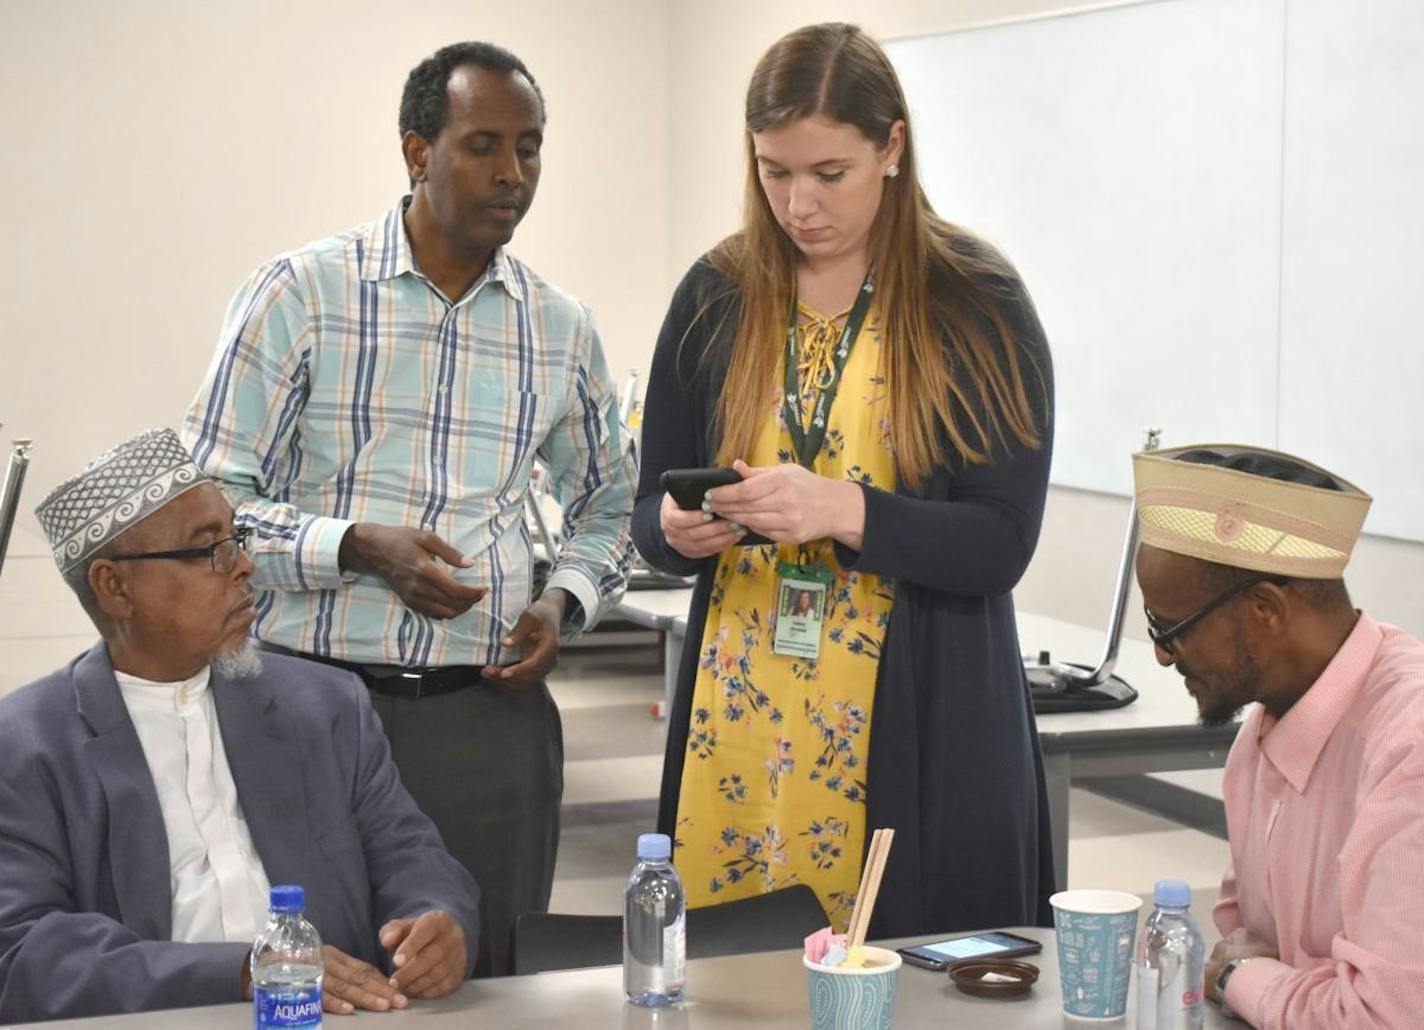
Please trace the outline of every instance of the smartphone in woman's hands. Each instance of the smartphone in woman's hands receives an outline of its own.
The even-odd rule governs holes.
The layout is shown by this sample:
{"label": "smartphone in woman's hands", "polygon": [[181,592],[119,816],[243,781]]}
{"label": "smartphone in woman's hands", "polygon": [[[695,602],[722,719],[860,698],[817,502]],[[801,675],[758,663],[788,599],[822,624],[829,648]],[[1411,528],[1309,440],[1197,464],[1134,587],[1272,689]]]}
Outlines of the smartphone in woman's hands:
{"label": "smartphone in woman's hands", "polygon": [[[661,473],[660,484],[663,490],[669,494],[681,510],[697,510],[701,508],[706,492],[717,487],[735,484],[742,481],[741,475],[731,468],[714,467],[704,468],[670,469]],[[749,530],[737,543],[742,546],[762,545],[773,542]]]}

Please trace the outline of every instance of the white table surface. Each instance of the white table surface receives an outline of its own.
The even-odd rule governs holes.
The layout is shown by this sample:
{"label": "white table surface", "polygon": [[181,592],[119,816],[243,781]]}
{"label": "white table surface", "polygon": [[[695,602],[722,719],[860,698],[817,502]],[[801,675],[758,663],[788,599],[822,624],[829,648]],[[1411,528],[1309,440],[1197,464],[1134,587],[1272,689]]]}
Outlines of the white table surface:
{"label": "white table surface", "polygon": [[693,593],[693,587],[669,589],[628,591],[615,609],[618,614],[639,625],[658,630],[666,631],[671,629],[675,618],[682,616],[684,624]]}
{"label": "white table surface", "polygon": [[[417,1002],[406,1011],[327,1018],[325,1025],[335,1030],[344,1027],[439,1030],[474,1028],[576,1028],[580,1030],[761,1030],[805,1028],[810,1024],[806,977],[799,950],[695,960],[688,962],[688,1001],[675,1010],[644,1010],[623,1001],[621,967],[615,966],[468,982],[452,995],[437,1002]],[[1026,998],[1007,1000],[976,998],[959,993],[945,974],[903,965],[898,975],[895,1026],[909,1030],[932,1028],[1067,1030],[1091,1025],[1062,1016],[1056,948],[1051,930],[1019,927],[1012,931],[1043,942],[1043,952],[1024,959],[1040,968],[1040,977]],[[52,1030],[196,1030],[238,1030],[252,1027],[251,1004],[232,1005],[43,1024]],[[1244,1026],[1223,1018],[1215,1005],[1206,1004],[1207,1030]],[[1100,1025],[1135,1028],[1135,981],[1124,1020]],[[913,938],[889,943],[891,947],[934,938]]]}

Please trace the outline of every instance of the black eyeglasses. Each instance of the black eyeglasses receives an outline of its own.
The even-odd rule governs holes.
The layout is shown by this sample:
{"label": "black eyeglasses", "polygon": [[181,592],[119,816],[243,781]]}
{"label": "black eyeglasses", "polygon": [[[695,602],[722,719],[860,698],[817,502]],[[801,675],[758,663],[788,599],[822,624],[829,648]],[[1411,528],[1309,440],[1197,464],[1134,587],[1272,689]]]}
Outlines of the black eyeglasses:
{"label": "black eyeglasses", "polygon": [[125,561],[159,559],[191,560],[201,558],[209,559],[214,572],[221,575],[229,574],[237,564],[238,554],[244,551],[252,531],[250,527],[234,528],[233,535],[202,547],[109,556],[110,561]]}
{"label": "black eyeglasses", "polygon": [[1160,621],[1150,610],[1144,607],[1149,637],[1154,644],[1168,654],[1174,654],[1174,641],[1204,619],[1214,611],[1248,589],[1263,582],[1269,582],[1279,586],[1286,586],[1289,581],[1286,577],[1268,574],[1262,574],[1239,582],[1213,599],[1196,611],[1170,626],[1162,628]]}

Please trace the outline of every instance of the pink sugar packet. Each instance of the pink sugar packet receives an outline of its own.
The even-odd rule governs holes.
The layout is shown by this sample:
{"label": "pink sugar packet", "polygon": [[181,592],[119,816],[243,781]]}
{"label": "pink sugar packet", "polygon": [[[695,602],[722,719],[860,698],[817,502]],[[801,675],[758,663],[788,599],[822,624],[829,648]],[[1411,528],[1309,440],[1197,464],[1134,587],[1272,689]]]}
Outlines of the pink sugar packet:
{"label": "pink sugar packet", "polygon": [[808,960],[814,963],[821,963],[832,942],[834,936],[832,927],[827,926],[817,930],[804,939],[805,955]]}
{"label": "pink sugar packet", "polygon": [[827,926],[816,931],[804,939],[806,958],[814,963],[825,965],[828,953],[839,951],[839,957],[833,965],[844,959],[847,935],[834,933],[831,927]]}

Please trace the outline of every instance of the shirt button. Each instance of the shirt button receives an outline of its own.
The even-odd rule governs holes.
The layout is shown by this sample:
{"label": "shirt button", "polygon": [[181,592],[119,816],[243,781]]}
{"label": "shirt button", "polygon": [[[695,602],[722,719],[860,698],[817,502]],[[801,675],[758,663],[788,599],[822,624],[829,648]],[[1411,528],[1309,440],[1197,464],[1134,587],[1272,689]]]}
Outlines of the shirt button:
{"label": "shirt button", "polygon": [[449,389],[447,385],[441,384],[438,388],[438,393],[443,395],[448,393]]}

